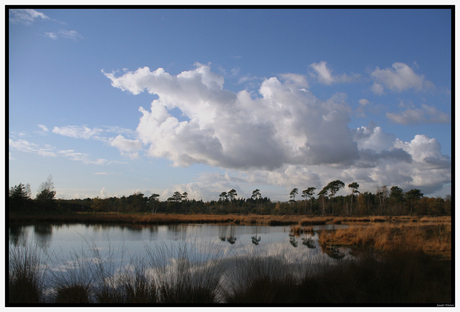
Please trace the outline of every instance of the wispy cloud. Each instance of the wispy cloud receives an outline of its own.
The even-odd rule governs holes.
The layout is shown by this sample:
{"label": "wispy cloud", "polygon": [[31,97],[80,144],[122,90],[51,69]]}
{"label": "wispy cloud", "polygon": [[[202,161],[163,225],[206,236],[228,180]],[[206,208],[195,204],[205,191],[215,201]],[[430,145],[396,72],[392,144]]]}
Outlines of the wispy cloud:
{"label": "wispy cloud", "polygon": [[284,73],[286,74],[281,74],[279,75],[281,79],[287,82],[287,84],[291,84],[297,87],[302,88],[300,87],[306,88],[310,87],[309,86],[308,82],[305,76],[303,75],[296,74],[292,73]]}
{"label": "wispy cloud", "polygon": [[314,70],[314,73],[311,72],[310,75],[315,78],[321,83],[324,84],[329,85],[337,83],[348,83],[357,81],[361,76],[358,74],[354,74],[350,76],[345,74],[339,75],[333,75],[331,69],[327,65],[326,61],[322,61],[319,63],[313,63],[309,66]]}
{"label": "wispy cloud", "polygon": [[58,38],[56,33],[50,32],[45,32],[45,36],[46,36],[52,39],[57,40]]}
{"label": "wispy cloud", "polygon": [[242,77],[238,80],[238,84],[242,84],[247,82],[256,80],[259,78],[255,76],[247,75]]}
{"label": "wispy cloud", "polygon": [[68,125],[70,126],[58,127],[54,127],[52,131],[53,133],[57,134],[74,138],[91,139],[97,139],[101,140],[100,134],[103,133],[103,130],[99,128],[95,128],[91,129],[85,126],[80,126]]}
{"label": "wispy cloud", "polygon": [[75,40],[84,38],[76,31],[72,30],[61,30],[58,32],[45,32],[45,36],[46,36],[52,39],[56,40],[59,38],[70,39]]}
{"label": "wispy cloud", "polygon": [[98,159],[94,160],[90,159],[89,155],[84,153],[77,152],[71,149],[65,150],[57,150],[56,148],[49,145],[41,146],[37,144],[24,140],[20,139],[17,140],[9,139],[9,147],[14,150],[24,152],[32,153],[37,154],[44,157],[54,157],[59,156],[67,158],[74,161],[80,161],[86,164],[107,165],[116,162],[114,161],[109,161],[105,159]]}
{"label": "wispy cloud", "polygon": [[10,9],[9,12],[9,21],[13,23],[21,23],[27,25],[31,25],[34,21],[39,20],[49,20],[50,18],[44,14],[35,10],[31,9]]}
{"label": "wispy cloud", "polygon": [[47,132],[49,131],[47,127],[46,126],[41,124],[37,124],[38,127],[42,129],[42,131]]}
{"label": "wispy cloud", "polygon": [[433,106],[429,106],[424,104],[423,103],[422,108],[410,108],[400,113],[386,113],[387,118],[388,118],[394,123],[406,125],[410,124],[433,123],[450,123],[451,119],[450,115],[445,113],[438,110]]}
{"label": "wispy cloud", "polygon": [[121,173],[107,172],[95,172],[94,175],[121,175]]}
{"label": "wispy cloud", "polygon": [[375,81],[371,88],[372,92],[378,95],[383,95],[386,89],[397,92],[400,92],[411,89],[418,91],[426,90],[434,88],[434,84],[432,82],[425,80],[424,75],[417,75],[407,64],[397,62],[392,65],[393,68],[381,69],[377,67],[371,74],[371,78]]}
{"label": "wispy cloud", "polygon": [[[94,140],[105,142],[115,147],[119,148],[123,155],[127,155],[132,159],[139,157],[132,152],[142,149],[141,141],[124,138],[123,134],[130,137],[135,137],[137,136],[136,132],[130,129],[127,129],[116,126],[103,126],[90,128],[85,125],[80,126],[72,125],[53,128],[52,133],[77,139]],[[113,135],[114,132],[119,135],[113,139],[106,136],[109,134]],[[123,153],[127,151],[127,154]]]}
{"label": "wispy cloud", "polygon": [[369,100],[363,98],[358,101],[359,105],[359,106],[355,111],[357,116],[360,117],[364,117],[366,116],[365,112],[366,108],[370,106],[370,104]]}

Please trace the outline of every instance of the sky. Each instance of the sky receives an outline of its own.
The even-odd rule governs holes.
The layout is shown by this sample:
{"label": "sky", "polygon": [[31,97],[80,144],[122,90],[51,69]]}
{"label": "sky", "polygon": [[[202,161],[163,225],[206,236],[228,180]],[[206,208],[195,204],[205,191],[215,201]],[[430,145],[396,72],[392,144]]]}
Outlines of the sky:
{"label": "sky", "polygon": [[351,194],[348,184],[358,182],[360,191],[374,192],[381,186],[398,186],[404,190],[420,189],[425,196],[445,196],[451,194],[452,100],[451,96],[452,50],[451,11],[447,9],[239,9],[233,8],[211,9],[112,9],[106,8],[26,9],[9,9],[8,36],[8,186],[29,183],[34,197],[40,185],[51,175],[57,198],[119,197],[141,192],[148,196],[156,192],[164,201],[176,191],[187,192],[189,199],[218,200],[221,192],[236,189],[239,198],[249,198],[255,188],[274,201],[288,201],[290,190],[316,187],[316,194],[332,180],[342,180],[346,186],[338,194]]}

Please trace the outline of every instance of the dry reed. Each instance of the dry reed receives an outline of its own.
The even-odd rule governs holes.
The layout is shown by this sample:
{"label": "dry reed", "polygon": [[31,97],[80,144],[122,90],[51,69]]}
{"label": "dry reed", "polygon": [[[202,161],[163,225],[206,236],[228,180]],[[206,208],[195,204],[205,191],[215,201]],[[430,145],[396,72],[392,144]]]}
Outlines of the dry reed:
{"label": "dry reed", "polygon": [[320,235],[320,242],[324,245],[337,245],[360,246],[372,247],[386,251],[412,249],[417,250],[421,250],[429,254],[435,254],[450,258],[451,252],[451,227],[443,224],[433,225],[416,224],[410,223],[396,225],[386,223],[367,227],[353,226],[346,229],[340,229],[333,232],[329,232],[323,231]]}

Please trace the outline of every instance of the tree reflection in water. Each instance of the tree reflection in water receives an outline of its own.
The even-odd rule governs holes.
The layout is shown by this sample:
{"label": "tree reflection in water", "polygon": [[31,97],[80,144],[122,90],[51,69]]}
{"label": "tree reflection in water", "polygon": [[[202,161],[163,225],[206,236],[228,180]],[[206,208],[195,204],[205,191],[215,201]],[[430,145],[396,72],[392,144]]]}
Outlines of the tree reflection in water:
{"label": "tree reflection in water", "polygon": [[27,231],[25,231],[25,226],[10,226],[9,229],[9,241],[15,246],[21,245],[25,245],[27,241]]}
{"label": "tree reflection in water", "polygon": [[259,245],[260,240],[261,242],[261,237],[259,236],[258,238],[257,234],[258,226],[256,226],[256,231],[255,236],[253,236],[251,237],[252,241],[253,244],[258,245]]}
{"label": "tree reflection in water", "polygon": [[230,225],[230,233],[227,237],[227,234],[228,226],[219,226],[219,239],[223,242],[227,241],[231,244],[233,244],[235,243],[237,239],[234,233],[234,230],[233,225]]}
{"label": "tree reflection in water", "polygon": [[290,237],[289,241],[292,246],[296,248],[297,246],[298,248],[298,243],[295,238],[295,236],[290,236]]}
{"label": "tree reflection in water", "polygon": [[235,243],[237,239],[235,235],[234,234],[234,229],[233,225],[230,225],[230,234],[231,235],[227,236],[227,240],[230,244],[234,244]]}
{"label": "tree reflection in water", "polygon": [[314,249],[316,248],[316,244],[314,240],[312,239],[312,235],[308,234],[305,238],[302,238],[302,244],[306,246],[310,249]]}
{"label": "tree reflection in water", "polygon": [[[53,227],[51,224],[38,224],[34,225],[34,233],[36,237],[36,241],[38,245],[42,248],[48,248],[50,245],[52,235]],[[59,225],[53,225],[56,227]]]}
{"label": "tree reflection in water", "polygon": [[223,242],[227,241],[226,240],[226,228],[228,227],[224,226],[219,226],[219,239]]}

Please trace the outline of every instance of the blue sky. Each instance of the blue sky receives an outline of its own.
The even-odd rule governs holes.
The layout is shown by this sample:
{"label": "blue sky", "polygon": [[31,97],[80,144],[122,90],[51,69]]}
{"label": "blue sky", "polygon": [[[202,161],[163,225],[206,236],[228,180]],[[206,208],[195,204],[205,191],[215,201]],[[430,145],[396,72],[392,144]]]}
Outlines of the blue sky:
{"label": "blue sky", "polygon": [[416,187],[429,196],[444,196],[451,193],[451,10],[433,9],[394,10],[372,9],[292,9],[170,9],[20,9],[9,11],[9,186],[29,182],[34,196],[40,184],[52,175],[58,198],[125,196],[138,192],[160,194],[160,200],[166,200],[174,191],[189,192],[189,198],[217,200],[220,193],[234,188],[240,197],[249,197],[256,187],[273,200],[288,201],[291,188],[305,189],[312,186],[319,190],[331,181],[339,179],[346,183],[359,182],[361,191],[375,192],[376,187],[397,185],[406,191]]}

